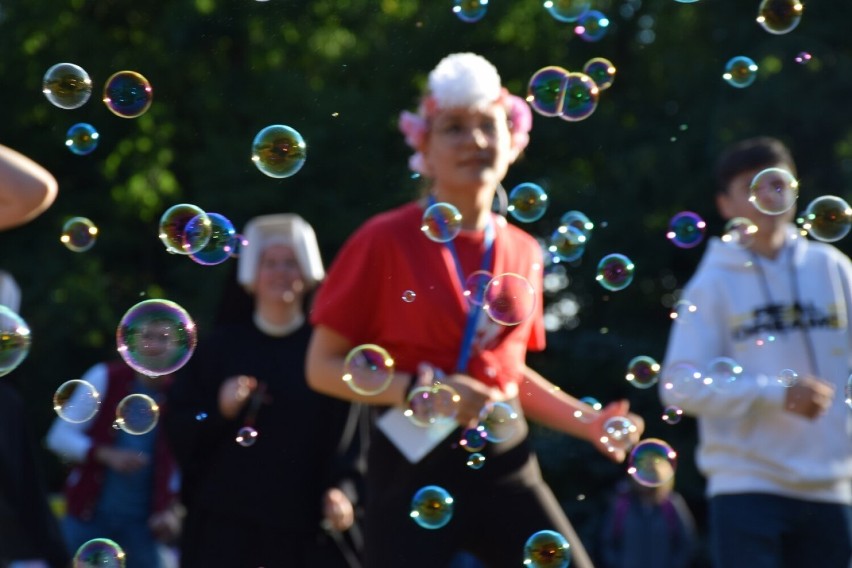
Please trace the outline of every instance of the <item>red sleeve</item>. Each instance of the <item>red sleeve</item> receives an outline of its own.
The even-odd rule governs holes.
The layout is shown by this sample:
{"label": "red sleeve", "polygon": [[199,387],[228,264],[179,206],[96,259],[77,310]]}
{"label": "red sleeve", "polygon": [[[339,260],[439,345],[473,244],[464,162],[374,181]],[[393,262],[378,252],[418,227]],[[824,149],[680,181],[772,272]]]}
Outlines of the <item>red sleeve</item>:
{"label": "red sleeve", "polygon": [[534,245],[530,253],[533,260],[530,270],[529,280],[535,291],[536,289],[536,305],[533,314],[531,315],[532,323],[527,345],[528,350],[533,351],[543,351],[546,346],[545,332],[543,316],[543,306],[544,302],[543,291],[543,257],[541,249],[537,241],[532,240]]}
{"label": "red sleeve", "polygon": [[314,326],[326,326],[347,338],[355,345],[365,343],[377,335],[376,324],[384,319],[380,317],[381,304],[378,300],[381,296],[382,275],[386,273],[387,267],[382,251],[385,247],[380,245],[376,223],[372,219],[356,231],[347,241],[337,254],[322,285],[319,289],[312,307],[311,322]]}

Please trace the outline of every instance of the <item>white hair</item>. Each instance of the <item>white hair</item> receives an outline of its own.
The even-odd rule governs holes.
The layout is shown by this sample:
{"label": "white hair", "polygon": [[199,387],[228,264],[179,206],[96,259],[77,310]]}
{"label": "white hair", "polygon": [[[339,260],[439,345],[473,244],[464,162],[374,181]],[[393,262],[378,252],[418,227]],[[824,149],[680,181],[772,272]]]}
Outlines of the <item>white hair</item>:
{"label": "white hair", "polygon": [[429,74],[428,83],[430,94],[439,108],[481,108],[495,102],[501,95],[501,80],[496,68],[482,56],[472,53],[456,53],[445,57],[439,63]]}

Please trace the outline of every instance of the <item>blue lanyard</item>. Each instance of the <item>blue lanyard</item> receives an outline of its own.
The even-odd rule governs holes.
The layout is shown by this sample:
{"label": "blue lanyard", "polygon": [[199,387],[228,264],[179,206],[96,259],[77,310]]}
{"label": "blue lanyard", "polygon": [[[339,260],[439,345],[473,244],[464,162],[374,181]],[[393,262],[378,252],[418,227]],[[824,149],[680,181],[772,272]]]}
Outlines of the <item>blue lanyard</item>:
{"label": "blue lanyard", "polygon": [[[481,298],[476,302],[470,304],[459,354],[456,365],[456,372],[461,373],[465,372],[470,358],[473,340],[481,308]],[[482,260],[480,270],[487,271],[491,264],[495,234],[493,219],[489,216],[488,223],[485,228],[484,239],[485,250]],[[463,291],[466,279],[456,248],[451,240],[447,240],[443,244],[451,253],[455,266],[460,287]],[[435,204],[434,196],[429,195],[428,199],[429,207]]]}

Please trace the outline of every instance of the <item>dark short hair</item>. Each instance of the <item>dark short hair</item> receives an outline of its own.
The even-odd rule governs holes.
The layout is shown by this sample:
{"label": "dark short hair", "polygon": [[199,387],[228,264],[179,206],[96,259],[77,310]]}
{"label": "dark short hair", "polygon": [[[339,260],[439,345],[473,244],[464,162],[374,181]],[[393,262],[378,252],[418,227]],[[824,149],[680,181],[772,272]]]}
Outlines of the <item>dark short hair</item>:
{"label": "dark short hair", "polygon": [[728,147],[720,156],[716,163],[715,172],[717,187],[717,193],[726,193],[730,181],[738,175],[746,171],[782,165],[786,166],[795,177],[796,173],[796,166],[789,148],[782,142],[775,138],[762,136],[743,140]]}

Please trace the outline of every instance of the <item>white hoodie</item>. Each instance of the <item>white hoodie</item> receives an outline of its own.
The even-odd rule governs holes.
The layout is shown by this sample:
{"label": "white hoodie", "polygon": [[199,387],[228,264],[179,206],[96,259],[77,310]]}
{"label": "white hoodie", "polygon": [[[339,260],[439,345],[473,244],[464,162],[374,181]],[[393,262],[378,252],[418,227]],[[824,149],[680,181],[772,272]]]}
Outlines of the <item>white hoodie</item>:
{"label": "white hoodie", "polygon": [[[699,445],[696,462],[708,480],[708,495],[759,492],[823,502],[852,503],[852,410],[844,403],[846,386],[852,364],[852,334],[849,327],[852,313],[852,262],[833,246],[797,237],[792,227],[784,248],[774,261],[760,257],[738,246],[713,238],[696,272],[681,296],[695,308],[683,311],[673,324],[659,388],[662,401],[699,418]],[[801,376],[812,374],[835,385],[835,397],[827,413],[812,421],[783,409],[786,387],[778,378],[786,368]],[[732,357],[743,371],[732,383],[711,376],[710,363],[717,357]],[[683,373],[683,363],[692,364],[700,375]]]}

